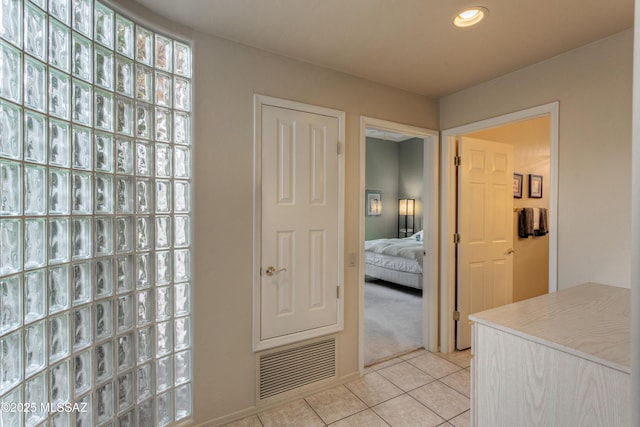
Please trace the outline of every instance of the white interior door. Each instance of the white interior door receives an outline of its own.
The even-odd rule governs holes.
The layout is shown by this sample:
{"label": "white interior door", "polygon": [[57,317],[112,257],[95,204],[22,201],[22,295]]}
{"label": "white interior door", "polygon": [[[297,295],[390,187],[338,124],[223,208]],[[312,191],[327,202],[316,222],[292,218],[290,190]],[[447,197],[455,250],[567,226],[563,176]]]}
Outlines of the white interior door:
{"label": "white interior door", "polygon": [[339,141],[339,120],[335,117],[263,104],[261,114],[261,174],[260,341],[301,334],[307,339],[315,331],[320,331],[317,335],[340,326],[339,308],[341,277],[341,192]]}
{"label": "white interior door", "polygon": [[460,350],[471,346],[471,324],[468,319],[468,315],[512,302],[513,284],[513,145],[464,137],[460,141],[459,151],[461,159],[459,170],[458,223],[459,242],[458,255],[457,310],[460,316],[457,322],[456,347]]}

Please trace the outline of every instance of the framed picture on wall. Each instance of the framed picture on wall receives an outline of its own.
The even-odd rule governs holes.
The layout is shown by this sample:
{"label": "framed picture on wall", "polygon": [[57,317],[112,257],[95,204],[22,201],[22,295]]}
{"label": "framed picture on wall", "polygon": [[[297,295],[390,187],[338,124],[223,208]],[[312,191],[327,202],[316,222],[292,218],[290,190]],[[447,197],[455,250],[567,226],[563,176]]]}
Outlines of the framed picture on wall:
{"label": "framed picture on wall", "polygon": [[522,198],[522,193],[523,175],[518,173],[514,173],[513,182],[513,197],[516,198]]}
{"label": "framed picture on wall", "polygon": [[366,216],[381,216],[382,211],[381,196],[381,192],[376,190],[366,190]]}
{"label": "framed picture on wall", "polygon": [[541,175],[537,175],[529,174],[529,198],[542,198],[542,181],[543,177]]}

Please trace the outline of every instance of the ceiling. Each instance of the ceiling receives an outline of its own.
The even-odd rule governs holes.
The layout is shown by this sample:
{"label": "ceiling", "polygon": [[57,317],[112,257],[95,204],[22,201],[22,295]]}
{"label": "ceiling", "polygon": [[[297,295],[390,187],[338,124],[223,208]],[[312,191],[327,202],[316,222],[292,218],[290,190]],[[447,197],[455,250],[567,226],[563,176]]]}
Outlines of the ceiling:
{"label": "ceiling", "polygon": [[[135,0],[151,9],[173,20],[200,31],[275,53],[343,72],[393,87],[435,98],[443,96],[508,73],[632,27],[635,0],[480,0],[471,2],[464,0]],[[476,27],[457,29],[452,24],[453,17],[466,6],[485,6],[489,11],[488,17]]]}

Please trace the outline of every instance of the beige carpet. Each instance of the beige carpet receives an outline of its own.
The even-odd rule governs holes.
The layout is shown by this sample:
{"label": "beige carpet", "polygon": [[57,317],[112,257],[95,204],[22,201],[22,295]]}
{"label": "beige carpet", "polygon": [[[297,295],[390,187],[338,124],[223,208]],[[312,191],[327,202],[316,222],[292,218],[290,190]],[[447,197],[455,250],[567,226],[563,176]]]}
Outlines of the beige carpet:
{"label": "beige carpet", "polygon": [[380,280],[367,280],[365,284],[365,311],[364,316],[365,348],[365,366],[422,347],[422,300],[421,291],[388,283]]}

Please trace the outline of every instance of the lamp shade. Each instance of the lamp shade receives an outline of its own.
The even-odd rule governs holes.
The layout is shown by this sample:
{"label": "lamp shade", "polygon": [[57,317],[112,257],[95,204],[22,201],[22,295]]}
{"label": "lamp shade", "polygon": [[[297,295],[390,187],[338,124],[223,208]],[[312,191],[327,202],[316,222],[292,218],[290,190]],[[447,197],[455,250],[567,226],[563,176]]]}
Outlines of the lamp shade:
{"label": "lamp shade", "polygon": [[414,214],[415,204],[415,199],[399,199],[399,215],[412,215]]}

